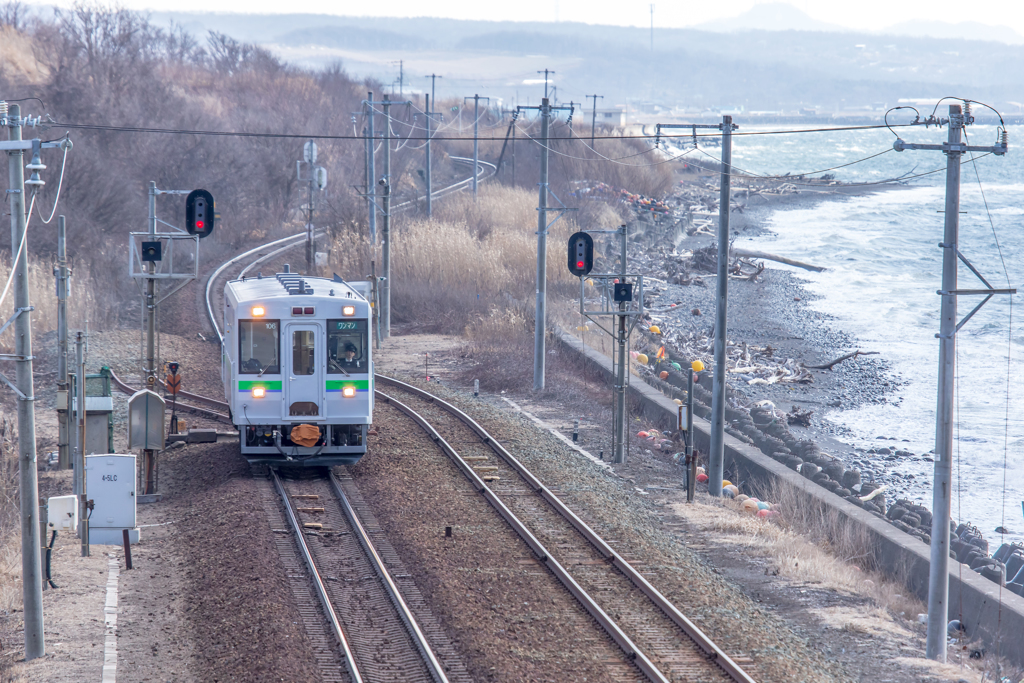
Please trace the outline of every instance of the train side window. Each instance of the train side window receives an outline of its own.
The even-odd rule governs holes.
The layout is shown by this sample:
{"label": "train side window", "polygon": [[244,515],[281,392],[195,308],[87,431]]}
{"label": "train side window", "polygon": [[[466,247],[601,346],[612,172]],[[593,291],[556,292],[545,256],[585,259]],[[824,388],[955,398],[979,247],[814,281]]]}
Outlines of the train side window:
{"label": "train side window", "polygon": [[368,329],[368,321],[364,319],[351,319],[335,320],[328,320],[328,374],[367,373],[369,362]]}
{"label": "train side window", "polygon": [[280,325],[278,320],[238,320],[239,352],[239,374],[280,374],[279,345],[279,333]]}

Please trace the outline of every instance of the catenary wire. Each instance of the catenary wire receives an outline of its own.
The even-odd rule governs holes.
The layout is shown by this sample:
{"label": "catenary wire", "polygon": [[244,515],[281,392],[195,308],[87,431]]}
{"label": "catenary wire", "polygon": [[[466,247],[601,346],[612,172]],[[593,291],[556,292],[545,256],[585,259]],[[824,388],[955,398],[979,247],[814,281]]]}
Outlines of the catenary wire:
{"label": "catenary wire", "polygon": [[[1005,409],[1004,416],[1004,445],[1000,534],[1001,540],[1005,540],[1006,524],[1006,498],[1007,488],[1009,421],[1010,409],[1012,358],[1012,339],[1013,295],[1009,293],[1006,383]],[[1010,280],[1006,263],[976,162],[973,153],[970,157],[986,212],[987,217],[1004,273],[1007,288],[1010,288]],[[1000,631],[1003,602],[1002,600],[1005,580],[999,584],[998,600],[997,633]],[[965,141],[970,144],[967,132],[965,127],[964,134]],[[1000,639],[997,643],[997,658],[1000,644]]]}

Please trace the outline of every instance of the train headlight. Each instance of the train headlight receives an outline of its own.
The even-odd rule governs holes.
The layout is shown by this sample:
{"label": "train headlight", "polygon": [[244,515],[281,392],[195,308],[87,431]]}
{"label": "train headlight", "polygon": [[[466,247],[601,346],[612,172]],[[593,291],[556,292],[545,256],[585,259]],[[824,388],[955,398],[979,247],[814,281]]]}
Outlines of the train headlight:
{"label": "train headlight", "polygon": [[342,390],[342,395],[346,398],[351,398],[355,397],[356,393],[356,388],[352,386],[345,386]]}
{"label": "train headlight", "polygon": [[258,387],[253,387],[251,392],[253,398],[258,399],[265,397],[266,390],[264,387],[256,386]]}
{"label": "train headlight", "polygon": [[252,317],[260,317],[264,316],[266,312],[264,306],[254,306],[251,311]]}
{"label": "train headlight", "polygon": [[344,306],[342,309],[343,316],[355,316],[355,306]]}

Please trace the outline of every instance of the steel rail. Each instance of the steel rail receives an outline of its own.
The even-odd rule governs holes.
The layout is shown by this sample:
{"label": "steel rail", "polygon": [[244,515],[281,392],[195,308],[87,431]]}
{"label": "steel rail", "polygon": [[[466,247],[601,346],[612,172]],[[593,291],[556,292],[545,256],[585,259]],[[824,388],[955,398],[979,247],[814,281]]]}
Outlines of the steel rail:
{"label": "steel rail", "polygon": [[[233,424],[228,415],[207,408],[178,403],[178,406],[187,411],[208,416],[218,421]],[[178,397],[227,410],[229,407],[227,403],[218,401],[187,392],[179,392]],[[130,396],[139,391],[121,380],[114,372],[110,370],[112,384],[121,392]],[[159,383],[164,386],[163,382]]]}
{"label": "steel rail", "polygon": [[357,533],[357,539],[373,565],[386,590],[436,683],[448,683],[448,680],[412,612],[407,605],[351,504],[333,474],[327,473],[331,486],[342,507],[345,514],[353,528]]}
{"label": "steel rail", "polygon": [[421,427],[463,473],[474,486],[527,544],[535,554],[608,634],[646,677],[654,683],[669,683],[669,679],[665,677],[627,635],[549,552],[545,547],[452,447],[424,418],[406,405],[376,389],[376,396],[406,414]]}
{"label": "steel rail", "polygon": [[[457,407],[417,387],[377,373],[374,381],[397,387],[435,404],[456,417],[476,433],[480,439],[517,472],[539,494],[617,568],[662,611],[731,678],[738,683],[756,683],[753,679],[700,629],[654,587],[628,562],[571,510],[480,425]],[[378,391],[378,396],[385,396]]]}
{"label": "steel rail", "polygon": [[348,669],[352,677],[354,683],[362,683],[362,678],[359,672],[349,644],[337,615],[332,605],[323,582],[304,537],[302,527],[293,510],[290,499],[275,469],[270,467],[270,474],[276,489],[282,497],[288,517],[294,531],[298,545],[309,569],[322,606],[343,651]]}
{"label": "steel rail", "polygon": [[[213,282],[226,269],[231,265],[263,249],[287,242],[293,242],[281,248],[256,260],[242,271],[243,275],[257,263],[264,261],[285,251],[300,245],[305,233],[301,233],[270,242],[242,253],[223,263],[208,277],[205,289],[205,297],[207,317],[219,340],[223,342],[223,336],[213,312],[213,304],[211,295]],[[464,188],[473,181],[473,177],[464,180],[433,192],[432,197],[441,197]],[[480,178],[483,172],[483,167],[488,166],[492,169],[491,176],[496,173],[497,167],[489,162],[479,161],[478,165],[475,170],[478,181],[486,178]],[[422,198],[417,198],[395,205],[391,211],[399,211],[409,208]],[[449,157],[454,161],[462,163],[472,163],[472,159],[461,157]]]}

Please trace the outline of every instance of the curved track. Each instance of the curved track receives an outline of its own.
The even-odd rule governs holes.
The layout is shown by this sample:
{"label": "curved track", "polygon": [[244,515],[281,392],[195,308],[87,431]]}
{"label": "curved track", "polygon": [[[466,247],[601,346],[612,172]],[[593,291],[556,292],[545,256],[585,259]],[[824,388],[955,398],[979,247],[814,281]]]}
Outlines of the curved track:
{"label": "curved track", "polygon": [[[382,375],[375,375],[375,382],[404,393],[427,417],[378,389],[375,396],[399,409],[422,427],[479,491],[616,643],[649,680],[666,683],[671,680],[730,680],[739,683],[755,683],[753,679],[626,560],[574,513],[477,423],[456,407],[416,387]],[[206,313],[219,339],[223,338],[213,311],[212,288],[214,281],[230,266],[276,246],[249,263],[241,272],[246,273],[254,266],[302,243],[304,233],[266,244],[236,256],[217,269],[206,282]],[[498,458],[485,466],[490,481],[503,483],[489,486],[468,462],[444,438],[439,429],[451,434],[454,429],[470,432],[457,440],[461,448],[485,449]],[[543,503],[525,506],[513,500],[522,494],[524,489]],[[471,182],[471,178],[433,193],[435,197],[461,189]],[[204,398],[206,405],[227,408],[226,403]],[[512,508],[525,514],[529,527]],[[547,546],[538,536],[549,536]],[[600,594],[605,605],[591,596]],[[486,456],[476,455],[470,459],[480,461]],[[557,554],[548,551],[549,547],[559,548]],[[608,612],[618,615],[614,621]],[[337,490],[337,482],[329,478]]]}
{"label": "curved track", "polygon": [[[214,311],[214,286],[216,281],[232,266],[272,247],[279,247],[260,256],[247,265],[237,276],[240,277],[246,274],[257,265],[303,244],[305,232],[264,244],[235,256],[222,264],[207,278],[204,298],[207,318],[218,338],[222,340],[223,336]],[[463,190],[472,184],[473,176],[433,192],[431,197],[438,198]],[[479,161],[476,171],[478,182],[496,174],[497,166],[489,162]],[[392,207],[392,212],[400,212],[411,208],[425,197],[418,198],[397,204]],[[472,164],[472,159],[461,157],[450,157],[454,162]],[[324,234],[320,231],[317,235]]]}

